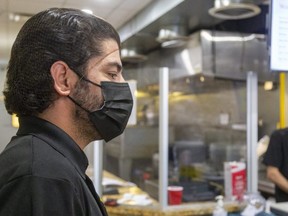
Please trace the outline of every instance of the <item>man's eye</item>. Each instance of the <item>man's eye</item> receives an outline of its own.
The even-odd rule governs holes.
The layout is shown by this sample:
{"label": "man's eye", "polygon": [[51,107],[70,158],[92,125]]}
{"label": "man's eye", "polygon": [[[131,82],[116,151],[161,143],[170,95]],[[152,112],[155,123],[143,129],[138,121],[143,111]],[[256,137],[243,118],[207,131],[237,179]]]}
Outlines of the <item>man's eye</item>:
{"label": "man's eye", "polygon": [[114,79],[117,77],[117,74],[113,73],[109,73],[109,74],[113,80]]}

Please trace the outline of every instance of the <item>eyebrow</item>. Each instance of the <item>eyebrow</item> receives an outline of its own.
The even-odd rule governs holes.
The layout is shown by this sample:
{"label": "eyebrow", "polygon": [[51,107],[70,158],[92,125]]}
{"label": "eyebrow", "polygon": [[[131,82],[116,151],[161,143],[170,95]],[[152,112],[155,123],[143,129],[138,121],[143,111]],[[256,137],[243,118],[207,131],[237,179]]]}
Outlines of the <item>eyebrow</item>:
{"label": "eyebrow", "polygon": [[[122,63],[121,65],[120,63],[116,61],[112,61],[107,63],[106,62],[105,66],[116,67],[117,67],[117,72],[121,72],[123,69]],[[88,69],[90,69],[96,66],[102,62],[107,56],[116,51],[120,49],[117,49],[103,56],[97,61]]]}
{"label": "eyebrow", "polygon": [[121,72],[123,70],[123,66],[117,62],[109,62],[108,61],[107,66],[113,67],[117,67],[117,72]]}

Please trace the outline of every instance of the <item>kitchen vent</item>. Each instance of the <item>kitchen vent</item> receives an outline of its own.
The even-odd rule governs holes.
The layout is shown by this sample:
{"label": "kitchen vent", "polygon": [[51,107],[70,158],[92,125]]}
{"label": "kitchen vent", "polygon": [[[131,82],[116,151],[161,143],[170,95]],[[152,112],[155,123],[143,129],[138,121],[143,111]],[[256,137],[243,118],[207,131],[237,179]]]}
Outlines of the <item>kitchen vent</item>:
{"label": "kitchen vent", "polygon": [[184,26],[182,25],[170,25],[172,26],[167,26],[161,29],[160,30],[157,38],[156,39],[161,45],[162,48],[170,48],[179,47],[185,45],[189,37],[185,36],[186,34],[186,30]]}
{"label": "kitchen vent", "polygon": [[139,63],[143,62],[147,60],[147,56],[139,53],[137,50],[133,49],[131,49],[123,48],[121,51],[121,58],[122,62],[129,63]]}
{"label": "kitchen vent", "polygon": [[252,17],[258,15],[261,11],[261,10],[255,3],[255,1],[243,0],[215,0],[214,4],[214,8],[209,9],[209,14],[214,17],[221,19],[229,20],[233,20],[244,19]]}

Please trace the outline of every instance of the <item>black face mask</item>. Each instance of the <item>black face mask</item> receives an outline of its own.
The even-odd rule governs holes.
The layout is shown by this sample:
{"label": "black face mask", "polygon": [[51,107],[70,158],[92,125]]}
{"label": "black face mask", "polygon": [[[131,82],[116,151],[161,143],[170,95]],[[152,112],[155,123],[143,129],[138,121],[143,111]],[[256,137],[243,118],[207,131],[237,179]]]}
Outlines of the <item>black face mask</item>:
{"label": "black face mask", "polygon": [[94,85],[99,86],[102,90],[102,94],[104,98],[104,102],[103,106],[99,109],[95,111],[90,111],[84,108],[72,98],[68,96],[74,103],[89,113],[89,118],[103,139],[107,142],[123,133],[129,119],[132,110],[133,104],[133,100],[131,92],[128,83],[122,83],[103,81],[100,85],[89,80],[83,77],[82,79]]}

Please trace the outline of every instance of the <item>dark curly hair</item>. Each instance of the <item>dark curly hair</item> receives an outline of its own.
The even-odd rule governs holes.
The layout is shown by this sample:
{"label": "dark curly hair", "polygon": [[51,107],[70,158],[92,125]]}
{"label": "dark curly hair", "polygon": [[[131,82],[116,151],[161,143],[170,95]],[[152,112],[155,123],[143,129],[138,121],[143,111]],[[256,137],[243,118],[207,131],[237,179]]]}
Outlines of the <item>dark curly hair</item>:
{"label": "dark curly hair", "polygon": [[84,74],[89,59],[102,54],[102,42],[108,39],[112,39],[116,41],[120,47],[120,41],[119,36],[115,29],[108,23],[100,18],[86,13],[76,9],[52,8],[41,12],[30,18],[24,25],[17,36],[12,48],[10,61],[8,66],[6,83],[4,91],[6,109],[9,114],[15,113],[19,116],[25,116],[36,115],[42,112],[56,99],[57,95],[53,86],[54,83],[50,73],[50,68],[54,62],[59,60],[63,61],[73,70],[79,74]]}

